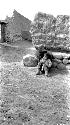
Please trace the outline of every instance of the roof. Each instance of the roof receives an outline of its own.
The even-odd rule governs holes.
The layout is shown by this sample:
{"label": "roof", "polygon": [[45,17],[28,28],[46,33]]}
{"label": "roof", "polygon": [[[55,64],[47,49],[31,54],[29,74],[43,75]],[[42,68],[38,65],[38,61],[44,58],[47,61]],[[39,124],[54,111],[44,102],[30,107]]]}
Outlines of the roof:
{"label": "roof", "polygon": [[0,24],[4,23],[7,24],[7,21],[5,20],[0,20]]}

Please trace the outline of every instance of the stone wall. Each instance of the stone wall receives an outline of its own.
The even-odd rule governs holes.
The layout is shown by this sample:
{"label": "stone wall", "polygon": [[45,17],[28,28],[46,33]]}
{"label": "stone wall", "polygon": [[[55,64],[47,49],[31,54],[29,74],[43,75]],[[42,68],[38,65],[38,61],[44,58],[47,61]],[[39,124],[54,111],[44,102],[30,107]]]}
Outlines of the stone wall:
{"label": "stone wall", "polygon": [[20,14],[15,10],[14,11],[12,17],[6,17],[6,21],[8,22],[6,29],[6,41],[10,42],[9,41],[11,42],[22,41],[25,39],[23,32],[25,32],[25,34],[29,34],[29,36],[25,35],[27,36],[27,41],[28,39],[31,40],[31,36],[30,31],[29,33],[31,21]]}
{"label": "stone wall", "polygon": [[36,15],[33,22],[32,21],[31,26],[30,33],[31,31],[32,41],[34,46],[39,45],[46,45],[48,47],[65,48],[70,48],[70,42],[69,29],[70,25],[69,24],[70,20],[70,16],[66,15],[58,15],[56,18],[52,15],[43,13],[40,13],[36,14]]}

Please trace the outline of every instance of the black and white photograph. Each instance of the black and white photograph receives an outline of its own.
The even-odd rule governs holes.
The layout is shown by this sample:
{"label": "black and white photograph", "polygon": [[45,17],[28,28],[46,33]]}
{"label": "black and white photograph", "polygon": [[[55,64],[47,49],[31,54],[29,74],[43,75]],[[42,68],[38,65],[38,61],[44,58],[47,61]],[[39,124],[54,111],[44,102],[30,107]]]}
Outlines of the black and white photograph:
{"label": "black and white photograph", "polygon": [[70,1],[68,0],[0,0],[0,125],[70,125]]}

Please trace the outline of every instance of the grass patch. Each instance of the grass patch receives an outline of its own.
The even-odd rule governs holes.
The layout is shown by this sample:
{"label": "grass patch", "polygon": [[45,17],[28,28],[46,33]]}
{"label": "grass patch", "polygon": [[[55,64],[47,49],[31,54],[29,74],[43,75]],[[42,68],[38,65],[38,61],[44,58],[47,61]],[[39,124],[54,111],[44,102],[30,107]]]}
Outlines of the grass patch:
{"label": "grass patch", "polygon": [[24,65],[10,64],[12,65],[7,65],[2,68],[1,71],[1,82],[2,94],[0,98],[1,98],[1,104],[0,111],[2,118],[1,116],[0,124],[2,125],[6,124],[4,125],[23,125],[23,123],[27,125],[39,125],[39,124],[43,125],[47,124],[48,125],[52,125],[60,123],[68,124],[67,118],[68,108],[67,100],[68,92],[67,84],[64,79],[64,74],[59,74],[50,78],[45,77],[44,75],[40,76],[36,76],[35,73],[36,75],[37,68],[32,67],[34,68],[29,67],[29,68],[22,66]]}

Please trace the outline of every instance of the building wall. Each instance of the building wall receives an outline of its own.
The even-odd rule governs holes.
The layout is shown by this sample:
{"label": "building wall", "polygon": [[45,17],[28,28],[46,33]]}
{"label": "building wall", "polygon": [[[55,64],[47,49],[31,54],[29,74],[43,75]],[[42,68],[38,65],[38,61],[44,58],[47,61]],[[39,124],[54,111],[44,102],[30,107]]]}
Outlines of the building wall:
{"label": "building wall", "polygon": [[63,48],[70,48],[70,16],[66,15],[59,15],[56,17],[53,16],[53,15],[42,13],[38,13],[35,17],[34,21],[32,22],[31,27],[32,41],[35,46],[38,45],[45,44],[48,48],[50,47],[61,48],[65,49]]}
{"label": "building wall", "polygon": [[[6,20],[8,23],[6,29],[6,40],[9,41],[14,42],[19,41],[23,41],[24,38],[25,40],[25,35],[22,33],[25,32],[26,34],[26,36],[28,40],[31,40],[31,34],[29,33],[31,21],[26,18],[20,14],[15,10],[14,9],[13,16],[11,18],[9,17],[6,18]],[[28,35],[27,34],[29,34],[29,38]]]}

